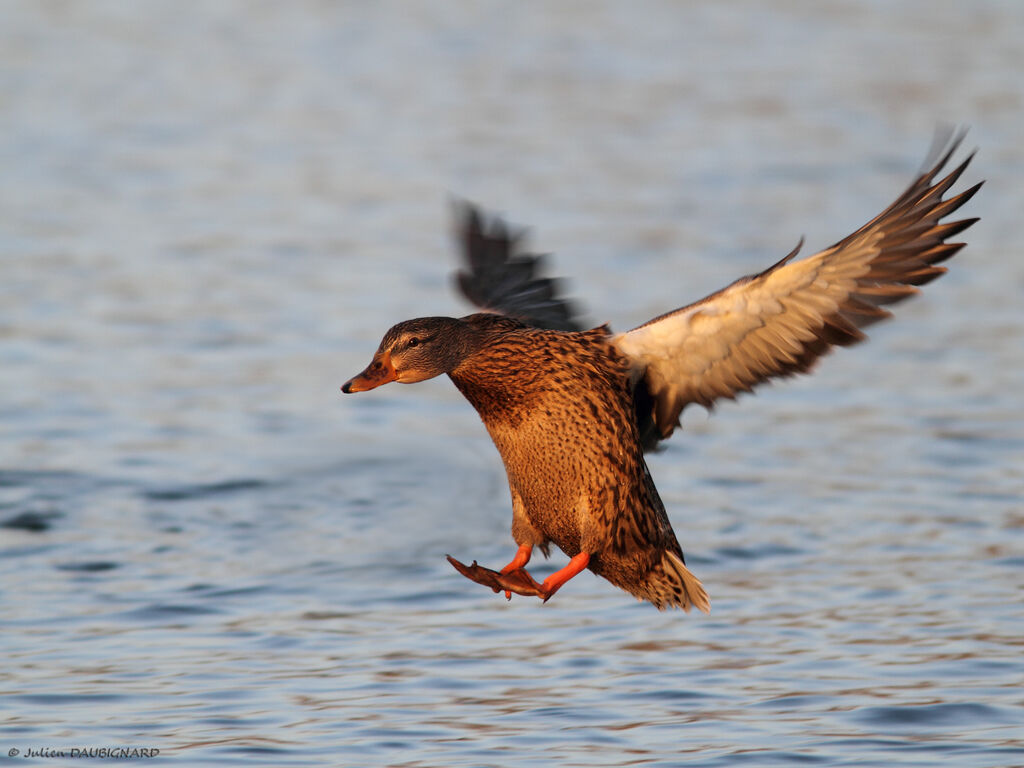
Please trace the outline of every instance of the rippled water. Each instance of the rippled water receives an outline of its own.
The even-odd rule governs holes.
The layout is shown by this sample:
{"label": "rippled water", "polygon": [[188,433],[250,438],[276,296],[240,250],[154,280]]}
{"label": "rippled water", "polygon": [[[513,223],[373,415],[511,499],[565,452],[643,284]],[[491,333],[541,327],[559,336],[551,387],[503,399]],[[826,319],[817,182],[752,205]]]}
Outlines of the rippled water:
{"label": "rippled water", "polygon": [[[1012,1],[953,5],[897,3],[674,4],[252,3],[5,3],[0,10],[0,622],[0,762],[74,748],[147,747],[177,765],[595,766],[600,765],[1024,765],[1024,327],[1019,229],[1024,165],[1023,7]],[[365,364],[386,326],[409,315],[464,312],[449,288],[448,194],[467,196],[530,225],[596,321],[628,327],[774,261],[806,233],[811,250],[833,242],[885,206],[912,174],[938,121],[969,122],[980,153],[971,176],[990,179],[969,210],[983,218],[950,272],[862,347],[830,357],[816,375],[685,420],[686,430],[650,463],[686,553],[714,600],[710,617],[658,612],[586,573],[549,602],[503,600],[455,574],[443,554],[500,566],[513,552],[505,474],[475,414],[445,380],[342,398],[337,386]]]}

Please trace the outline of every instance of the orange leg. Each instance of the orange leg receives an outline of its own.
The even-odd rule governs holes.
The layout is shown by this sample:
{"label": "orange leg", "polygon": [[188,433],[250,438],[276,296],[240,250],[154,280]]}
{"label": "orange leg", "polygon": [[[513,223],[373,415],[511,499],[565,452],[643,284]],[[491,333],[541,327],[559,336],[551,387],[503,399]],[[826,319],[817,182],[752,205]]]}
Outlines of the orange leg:
{"label": "orange leg", "polygon": [[511,562],[499,571],[505,574],[523,567],[528,563],[531,557],[533,548],[532,545],[528,545],[524,544],[519,547],[516,554]]}
{"label": "orange leg", "polygon": [[568,564],[563,568],[547,577],[541,586],[541,595],[545,603],[567,582],[586,568],[590,559],[590,553],[582,552],[572,558]]}
{"label": "orange leg", "polygon": [[[525,567],[531,558],[533,549],[532,545],[523,544],[519,547],[516,554],[511,562],[501,569],[500,574],[507,574]],[[505,594],[507,600],[511,600],[511,591],[506,589]]]}

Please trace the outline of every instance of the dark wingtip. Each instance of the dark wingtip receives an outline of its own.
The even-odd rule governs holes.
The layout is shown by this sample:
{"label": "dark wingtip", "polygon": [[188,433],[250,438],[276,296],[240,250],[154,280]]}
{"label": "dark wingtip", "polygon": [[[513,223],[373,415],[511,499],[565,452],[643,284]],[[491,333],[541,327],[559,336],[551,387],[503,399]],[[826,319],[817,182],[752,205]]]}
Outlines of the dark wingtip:
{"label": "dark wingtip", "polygon": [[[936,128],[933,136],[932,143],[928,151],[919,171],[919,176],[926,178],[930,182],[939,171],[945,166],[964,140],[969,130],[968,126],[945,123],[940,123]],[[968,164],[974,155],[973,151],[967,160]]]}

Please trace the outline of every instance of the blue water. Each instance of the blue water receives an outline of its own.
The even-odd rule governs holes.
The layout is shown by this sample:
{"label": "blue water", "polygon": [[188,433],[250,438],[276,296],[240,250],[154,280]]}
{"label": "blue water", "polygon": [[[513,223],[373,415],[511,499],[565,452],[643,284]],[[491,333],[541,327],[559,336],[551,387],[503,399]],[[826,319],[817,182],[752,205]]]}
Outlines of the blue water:
{"label": "blue water", "polygon": [[[149,748],[174,765],[531,766],[1024,765],[1024,261],[1018,255],[1024,195],[1024,85],[1020,75],[1024,7],[1012,1],[948,5],[902,1],[852,4],[498,3],[4,3],[0,25],[0,762],[78,764],[70,749]],[[456,575],[443,555],[500,566],[513,554],[504,470],[476,415],[445,379],[347,397],[337,387],[365,365],[385,328],[401,318],[468,311],[450,290],[449,196],[467,196],[526,224],[595,321],[627,328],[777,260],[804,234],[813,252],[879,212],[910,178],[941,120],[972,124],[968,143],[981,149],[969,179],[989,179],[967,214],[982,216],[948,274],[872,333],[871,343],[827,358],[813,377],[773,386],[707,416],[697,409],[651,466],[685,552],[713,599],[711,616],[661,613],[585,573],[550,601],[504,600]],[[535,569],[539,577],[564,563],[560,554]]]}

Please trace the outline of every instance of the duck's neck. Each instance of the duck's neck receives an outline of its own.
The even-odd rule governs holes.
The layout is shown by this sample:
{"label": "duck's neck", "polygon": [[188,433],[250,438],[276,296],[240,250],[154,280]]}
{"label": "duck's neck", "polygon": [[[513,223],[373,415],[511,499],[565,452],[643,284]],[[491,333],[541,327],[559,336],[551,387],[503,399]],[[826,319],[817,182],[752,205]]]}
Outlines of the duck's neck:
{"label": "duck's neck", "polygon": [[528,337],[542,332],[520,326],[516,327],[489,329],[495,332],[484,332],[477,339],[473,350],[449,374],[454,384],[476,409],[486,425],[502,423],[516,425],[531,412],[544,389],[544,370],[542,362],[526,351],[532,340]]}

